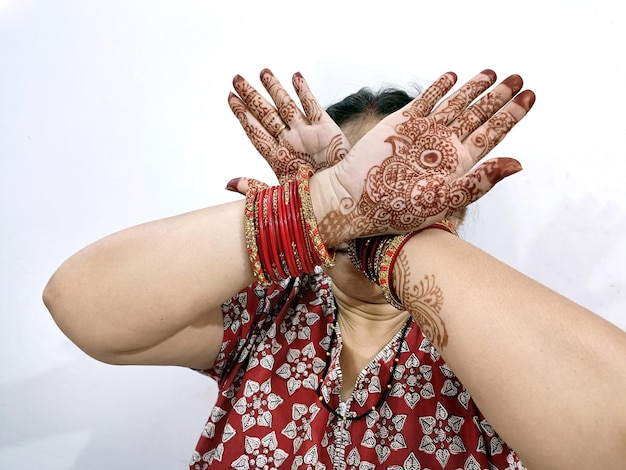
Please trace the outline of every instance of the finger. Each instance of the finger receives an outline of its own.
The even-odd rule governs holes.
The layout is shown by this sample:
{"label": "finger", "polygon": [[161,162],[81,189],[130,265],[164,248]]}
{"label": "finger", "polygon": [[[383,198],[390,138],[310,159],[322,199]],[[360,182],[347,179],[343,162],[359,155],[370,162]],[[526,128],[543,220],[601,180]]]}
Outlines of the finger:
{"label": "finger", "polygon": [[471,156],[474,163],[478,161],[490,152],[530,110],[535,101],[535,94],[530,90],[525,90],[517,95],[502,108],[502,109],[474,131],[462,142]]}
{"label": "finger", "polygon": [[497,184],[505,178],[520,171],[522,168],[521,164],[516,160],[511,158],[500,158],[487,161],[483,163],[475,169],[454,181],[450,186],[450,202],[448,216],[449,216],[479,199]]}
{"label": "finger", "polygon": [[278,145],[277,141],[256,118],[242,100],[235,94],[229,92],[228,102],[232,111],[239,121],[249,139],[260,154],[270,163],[274,150]]}
{"label": "finger", "polygon": [[262,181],[251,178],[243,177],[232,178],[227,184],[226,187],[227,190],[245,195],[250,188],[255,187],[258,189],[262,189],[270,186]]}
{"label": "finger", "polygon": [[504,80],[493,90],[481,98],[474,104],[470,106],[457,117],[448,127],[458,136],[460,140],[464,140],[467,136],[490,118],[519,92],[523,85],[523,79],[518,75],[511,75]]}
{"label": "finger", "polygon": [[240,75],[236,75],[233,80],[233,85],[240,99],[256,119],[274,138],[284,123],[275,107],[270,103],[253,87]]}
{"label": "finger", "polygon": [[278,113],[282,121],[291,127],[296,123],[296,121],[304,119],[304,117],[294,101],[278,80],[268,68],[262,70],[260,77],[262,84],[268,92],[277,107]]}
{"label": "finger", "polygon": [[443,96],[453,87],[457,79],[455,72],[447,72],[440,77],[415,99],[408,106],[413,113],[420,117],[426,117]]}
{"label": "finger", "polygon": [[433,110],[429,115],[435,118],[437,122],[447,125],[453,121],[464,112],[469,105],[495,82],[497,77],[494,71],[487,69],[481,72],[471,79]]}
{"label": "finger", "polygon": [[326,115],[325,111],[311,91],[306,81],[299,71],[293,75],[292,82],[293,86],[297,94],[305,114],[310,123],[318,122]]}

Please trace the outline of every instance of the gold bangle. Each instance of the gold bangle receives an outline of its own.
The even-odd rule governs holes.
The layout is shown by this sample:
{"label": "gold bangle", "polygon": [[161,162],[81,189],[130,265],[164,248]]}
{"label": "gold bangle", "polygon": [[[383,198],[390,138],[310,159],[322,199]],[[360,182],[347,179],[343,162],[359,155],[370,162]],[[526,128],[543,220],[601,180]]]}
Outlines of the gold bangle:
{"label": "gold bangle", "polygon": [[272,284],[268,280],[263,272],[258,251],[258,246],[256,240],[257,236],[255,206],[255,202],[258,191],[258,188],[253,186],[249,188],[246,194],[244,214],[244,230],[246,241],[246,246],[252,271],[261,286],[266,287]]}
{"label": "gold bangle", "polygon": [[378,283],[387,302],[400,310],[405,310],[395,293],[392,284],[392,272],[398,252],[407,241],[414,235],[424,230],[434,228],[443,230],[449,232],[458,237],[458,234],[452,222],[447,219],[443,219],[422,229],[402,235],[394,236],[380,255],[380,261],[378,267]]}
{"label": "gold bangle", "polygon": [[412,236],[416,232],[412,232],[407,234],[395,236],[389,242],[382,255],[380,265],[378,272],[378,283],[387,302],[399,310],[406,310],[393,293],[390,283],[392,278],[391,273],[392,262],[396,255],[397,251],[402,244]]}
{"label": "gold bangle", "polygon": [[301,201],[301,210],[302,218],[305,224],[312,245],[318,256],[321,263],[325,266],[330,268],[334,266],[334,252],[326,248],[320,235],[311,200],[309,184],[309,176],[313,173],[309,166],[303,165],[299,168],[298,179],[298,191]]}
{"label": "gold bangle", "polygon": [[428,229],[435,228],[450,232],[452,234],[458,237],[459,235],[453,223],[449,220],[444,218],[440,221],[436,222],[431,225],[426,227],[422,230]]}

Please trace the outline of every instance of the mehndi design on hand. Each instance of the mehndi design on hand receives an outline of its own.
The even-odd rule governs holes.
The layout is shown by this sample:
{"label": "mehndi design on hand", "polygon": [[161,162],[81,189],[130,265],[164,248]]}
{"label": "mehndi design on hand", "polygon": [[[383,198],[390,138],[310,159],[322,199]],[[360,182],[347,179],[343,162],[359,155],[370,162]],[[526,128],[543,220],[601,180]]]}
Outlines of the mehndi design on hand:
{"label": "mehndi design on hand", "polygon": [[[327,210],[320,222],[320,228],[329,247],[353,238],[385,233],[402,233],[420,228],[450,215],[477,200],[502,179],[520,170],[521,166],[515,159],[503,158],[487,161],[472,169],[497,144],[528,111],[534,102],[534,94],[528,90],[517,94],[523,83],[518,75],[510,76],[492,91],[471,105],[475,99],[495,82],[496,77],[493,71],[487,70],[480,73],[433,110],[427,117],[423,117],[423,104],[418,99],[384,119],[359,141],[342,162],[331,170],[335,173],[330,180],[339,182],[335,187],[336,206]],[[454,82],[456,76],[450,72],[448,82]],[[439,79],[443,91],[446,87],[446,80]]]}
{"label": "mehndi design on hand", "polygon": [[301,165],[307,166],[316,171],[332,166],[345,157],[350,146],[340,129],[320,105],[312,93],[306,81],[300,73],[294,74],[292,83],[304,111],[299,109],[295,102],[269,69],[264,69],[261,73],[260,80],[274,102],[274,106],[267,100],[242,77],[238,75],[234,78],[233,83],[236,93],[229,94],[229,105],[254,146],[270,165],[281,184],[295,178]]}

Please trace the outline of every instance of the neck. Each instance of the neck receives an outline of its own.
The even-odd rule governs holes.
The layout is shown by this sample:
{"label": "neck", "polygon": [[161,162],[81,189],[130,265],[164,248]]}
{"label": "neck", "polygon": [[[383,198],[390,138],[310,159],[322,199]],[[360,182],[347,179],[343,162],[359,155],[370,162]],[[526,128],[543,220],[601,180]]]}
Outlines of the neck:
{"label": "neck", "polygon": [[339,291],[333,289],[338,308],[338,322],[342,340],[342,348],[340,358],[340,363],[343,377],[341,394],[344,401],[348,399],[351,394],[358,376],[361,372],[387,344],[404,325],[409,316],[408,312],[401,312],[386,303],[382,304],[361,303]]}
{"label": "neck", "polygon": [[364,302],[350,296],[333,286],[333,291],[338,307],[338,319],[344,342],[351,337],[355,337],[361,345],[364,339],[370,337],[375,340],[374,344],[382,343],[376,353],[390,340],[404,323],[409,315],[406,311],[401,312],[384,301],[378,303]]}

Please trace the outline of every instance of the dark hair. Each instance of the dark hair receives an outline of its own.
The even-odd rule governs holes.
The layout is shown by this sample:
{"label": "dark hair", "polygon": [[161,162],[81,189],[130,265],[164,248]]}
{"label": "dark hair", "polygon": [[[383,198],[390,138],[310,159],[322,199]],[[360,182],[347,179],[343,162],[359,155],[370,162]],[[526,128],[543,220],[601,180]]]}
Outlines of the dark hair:
{"label": "dark hair", "polygon": [[370,87],[365,87],[336,103],[329,106],[326,110],[332,119],[340,126],[356,119],[365,118],[369,116],[375,116],[384,117],[400,109],[410,102],[415,97],[409,95],[406,91],[396,88],[385,88],[378,91],[373,91]]}

